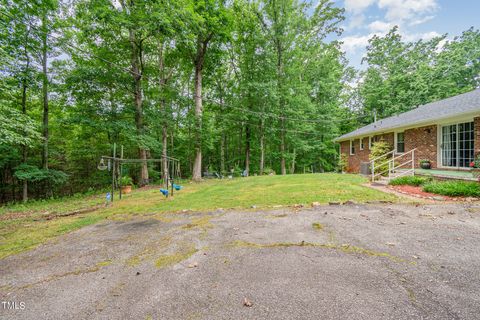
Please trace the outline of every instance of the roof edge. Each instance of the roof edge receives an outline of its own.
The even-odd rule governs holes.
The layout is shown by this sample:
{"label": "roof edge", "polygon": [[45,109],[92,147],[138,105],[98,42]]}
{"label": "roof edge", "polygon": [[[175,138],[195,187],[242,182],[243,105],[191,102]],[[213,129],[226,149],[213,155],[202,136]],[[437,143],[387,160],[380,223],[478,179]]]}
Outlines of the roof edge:
{"label": "roof edge", "polygon": [[[459,117],[478,114],[477,112],[465,112],[461,113],[451,116],[441,117],[433,120],[416,122],[407,125],[395,126],[391,127],[387,129],[377,130],[372,131],[368,133],[360,134],[352,135],[354,136],[345,137],[343,136],[350,134],[350,133],[345,134],[333,140],[335,143],[347,141],[358,138],[383,133],[390,132],[398,129],[423,126],[423,125],[436,124],[436,122],[448,119],[454,119]],[[361,127],[355,130],[363,128]],[[374,124],[370,123],[367,125]],[[389,117],[384,119],[391,118]],[[354,131],[350,132],[353,133]]]}

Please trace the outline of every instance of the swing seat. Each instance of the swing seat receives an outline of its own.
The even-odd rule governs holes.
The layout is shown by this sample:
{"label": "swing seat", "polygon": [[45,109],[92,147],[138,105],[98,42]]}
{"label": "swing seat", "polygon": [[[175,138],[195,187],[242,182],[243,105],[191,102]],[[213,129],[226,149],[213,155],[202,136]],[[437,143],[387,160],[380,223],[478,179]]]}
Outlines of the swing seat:
{"label": "swing seat", "polygon": [[160,189],[160,191],[166,198],[168,195],[169,191],[165,189]]}
{"label": "swing seat", "polygon": [[176,184],[172,184],[173,188],[178,191],[182,189],[184,187]]}

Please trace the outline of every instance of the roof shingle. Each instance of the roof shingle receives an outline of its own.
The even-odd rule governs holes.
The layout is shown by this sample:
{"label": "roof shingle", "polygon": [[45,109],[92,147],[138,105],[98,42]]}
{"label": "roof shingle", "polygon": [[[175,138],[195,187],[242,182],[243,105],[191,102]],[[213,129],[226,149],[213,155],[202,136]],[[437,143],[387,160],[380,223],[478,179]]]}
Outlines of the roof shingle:
{"label": "roof shingle", "polygon": [[341,141],[368,135],[381,133],[404,127],[432,123],[439,120],[446,119],[458,116],[477,113],[480,115],[480,88],[472,91],[442,100],[426,104],[418,107],[410,111],[394,116],[389,117],[363,127],[339,137],[334,141]]}

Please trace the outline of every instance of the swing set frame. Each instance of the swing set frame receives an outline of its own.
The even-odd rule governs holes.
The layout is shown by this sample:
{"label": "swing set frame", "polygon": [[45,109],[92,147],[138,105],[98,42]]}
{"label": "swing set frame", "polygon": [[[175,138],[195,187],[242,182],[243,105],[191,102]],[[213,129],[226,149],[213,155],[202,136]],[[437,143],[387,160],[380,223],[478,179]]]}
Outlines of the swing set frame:
{"label": "swing set frame", "polygon": [[[124,164],[147,163],[159,163],[163,164],[166,159],[167,165],[167,173],[164,172],[165,168],[161,168],[163,179],[167,189],[168,190],[171,185],[171,193],[167,196],[173,196],[174,191],[174,187],[173,187],[175,176],[180,177],[180,161],[174,157],[162,156],[158,159],[127,159],[123,158],[123,145],[120,146],[120,156],[117,158],[116,142],[113,145],[113,152],[112,156],[101,156],[98,169],[103,170],[111,167],[112,175],[112,188],[110,201],[113,202],[114,200],[115,186],[118,185],[119,193],[119,199],[122,199],[122,187],[121,183],[122,175],[122,169]],[[111,166],[112,167],[103,165],[106,159]],[[118,172],[118,178],[116,177]]]}

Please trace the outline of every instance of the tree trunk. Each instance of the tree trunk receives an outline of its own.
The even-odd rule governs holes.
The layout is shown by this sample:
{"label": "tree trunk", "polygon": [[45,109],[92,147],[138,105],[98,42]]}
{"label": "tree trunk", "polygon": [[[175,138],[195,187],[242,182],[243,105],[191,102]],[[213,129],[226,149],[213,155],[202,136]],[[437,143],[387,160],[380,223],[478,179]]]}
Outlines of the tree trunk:
{"label": "tree trunk", "polygon": [[286,168],[285,149],[285,121],[283,117],[281,119],[281,142],[280,146],[281,158],[281,173],[282,175],[286,175]]}
{"label": "tree trunk", "polygon": [[47,73],[48,37],[47,16],[45,11],[42,17],[42,81],[43,109],[43,123],[42,130],[44,141],[43,140],[42,159],[42,165],[43,169],[48,169],[48,156],[49,124],[49,116],[48,93],[48,75]]}
{"label": "tree trunk", "polygon": [[291,163],[290,174],[294,174],[295,173],[296,159],[296,150],[294,147],[293,154],[293,158]]}
{"label": "tree trunk", "polygon": [[[164,87],[167,81],[165,73],[164,54],[164,44],[160,39],[159,44],[159,54],[158,58],[159,76],[160,107],[162,116],[162,165],[163,169],[162,174],[163,181],[166,183],[169,179],[169,164],[167,159],[168,151],[168,132],[167,109],[165,100],[163,97],[163,93]],[[168,188],[168,185],[165,186]]]}
{"label": "tree trunk", "polygon": [[202,67],[197,65],[195,69],[195,94],[194,92],[195,100],[195,158],[193,168],[192,179],[195,181],[200,181],[202,178],[201,174],[202,166],[202,152],[201,148],[202,144],[202,114],[203,110],[202,101]]}
{"label": "tree trunk", "polygon": [[[22,113],[27,116],[26,100],[27,102],[27,81],[30,63],[30,58],[28,54],[27,48],[28,42],[29,32],[26,32],[25,34],[24,53],[26,61],[25,72],[22,82],[22,100],[21,98]],[[25,178],[23,181],[23,187],[22,198],[23,202],[28,202],[28,182]],[[22,151],[22,163],[27,164],[28,150],[27,146],[23,146]]]}
{"label": "tree trunk", "polygon": [[245,166],[246,176],[249,176],[250,160],[250,148],[251,130],[249,124],[246,124],[245,135],[245,139],[246,144],[245,149]]}
{"label": "tree trunk", "polygon": [[260,157],[259,174],[262,175],[263,175],[264,169],[264,154],[265,150],[264,143],[264,123],[262,118],[260,129]]}
{"label": "tree trunk", "polygon": [[[137,41],[135,33],[133,30],[129,30],[129,37],[131,48],[131,60],[132,74],[134,82],[134,92],[135,114],[135,122],[138,136],[144,134],[143,113],[143,101],[141,83],[142,76],[141,72],[141,58],[142,52],[141,45],[137,44]],[[142,160],[146,160],[141,163],[140,180],[140,185],[142,186],[149,183],[148,182],[149,177],[148,172],[148,166],[146,161],[147,157],[147,151],[143,146],[139,146],[139,158]]]}
{"label": "tree trunk", "polygon": [[225,174],[225,144],[226,136],[224,130],[222,130],[221,138],[220,155],[220,165],[221,173],[224,174]]}

